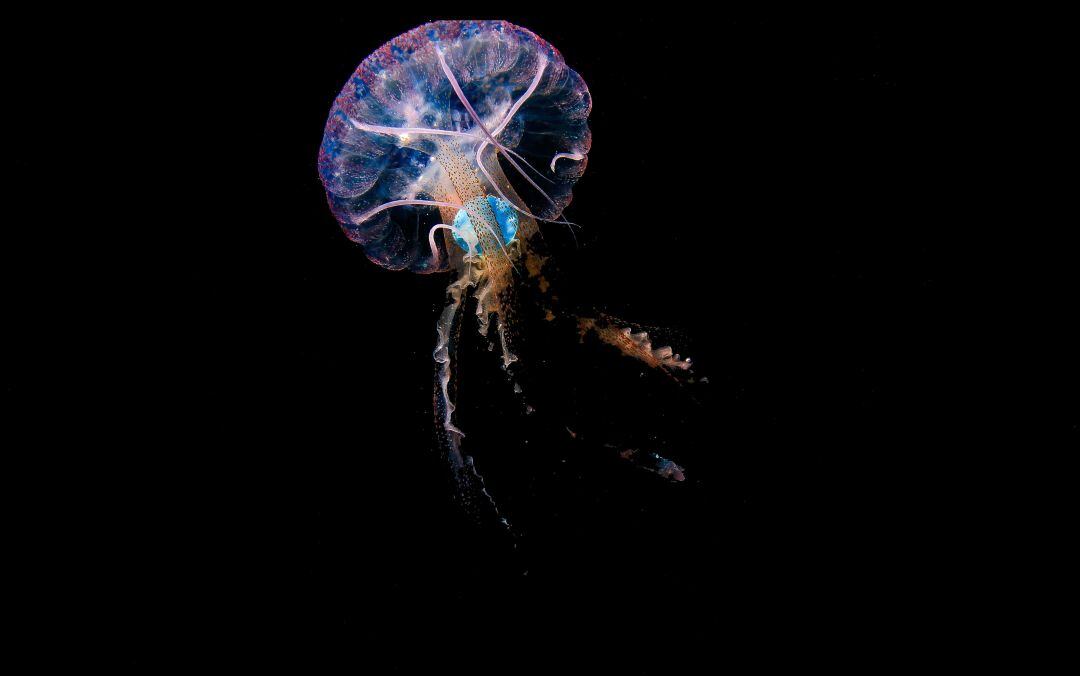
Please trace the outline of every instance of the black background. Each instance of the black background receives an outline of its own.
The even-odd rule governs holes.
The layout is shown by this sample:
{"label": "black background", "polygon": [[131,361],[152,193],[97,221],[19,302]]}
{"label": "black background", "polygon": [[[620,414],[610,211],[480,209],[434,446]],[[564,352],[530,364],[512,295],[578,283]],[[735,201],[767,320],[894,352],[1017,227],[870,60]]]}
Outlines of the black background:
{"label": "black background", "polygon": [[[593,97],[593,148],[567,216],[584,226],[576,245],[563,231],[546,231],[560,259],[560,295],[570,303],[662,329],[710,383],[683,389],[593,345],[525,343],[521,357],[537,373],[535,399],[565,404],[555,419],[524,420],[493,357],[477,339],[462,360],[461,422],[489,488],[514,526],[513,537],[460,507],[430,436],[434,324],[448,278],[379,270],[343,235],[326,207],[314,162],[330,103],[362,59],[389,39],[440,14],[324,9],[317,15],[173,17],[139,32],[133,47],[108,51],[107,62],[128,66],[126,78],[97,93],[126,101],[124,130],[103,138],[111,185],[93,205],[136,218],[61,294],[70,310],[66,331],[41,332],[51,355],[61,353],[71,331],[82,331],[79,356],[62,362],[51,389],[35,365],[12,368],[7,391],[16,412],[42,405],[65,411],[91,456],[80,461],[98,480],[89,502],[106,510],[90,522],[92,559],[102,565],[99,620],[110,629],[106,647],[118,662],[161,665],[184,661],[382,670],[429,662],[515,671],[538,662],[577,664],[578,649],[637,674],[676,671],[700,651],[716,662],[737,655],[768,661],[885,645],[917,615],[941,533],[926,529],[935,454],[947,445],[942,324],[949,310],[940,292],[941,217],[925,209],[931,100],[918,31],[890,16],[714,16],[694,12],[498,14],[547,38],[587,82]],[[688,481],[675,485],[619,462],[594,443],[573,444],[559,428],[575,416],[598,432],[623,430],[632,442],[652,444],[687,468]],[[43,320],[30,298],[13,310]]]}

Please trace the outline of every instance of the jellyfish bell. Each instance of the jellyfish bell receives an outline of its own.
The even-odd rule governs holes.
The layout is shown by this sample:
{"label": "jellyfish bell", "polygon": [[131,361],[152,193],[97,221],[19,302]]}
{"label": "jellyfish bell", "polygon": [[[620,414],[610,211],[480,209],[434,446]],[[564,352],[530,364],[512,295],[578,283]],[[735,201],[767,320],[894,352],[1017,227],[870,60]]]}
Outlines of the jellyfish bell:
{"label": "jellyfish bell", "polygon": [[[319,168],[331,209],[349,238],[362,245],[368,258],[384,267],[424,273],[460,269],[465,255],[449,241],[454,234],[465,243],[472,239],[457,226],[470,227],[490,267],[512,269],[505,255],[494,255],[506,246],[498,216],[487,197],[515,211],[522,240],[536,235],[539,220],[558,220],[572,198],[572,187],[584,171],[591,140],[588,124],[591,102],[586,84],[552,45],[526,29],[501,21],[439,21],[418,27],[390,41],[362,62],[332,105],[319,155]],[[436,225],[447,225],[432,232],[436,250],[431,250],[428,234]]]}

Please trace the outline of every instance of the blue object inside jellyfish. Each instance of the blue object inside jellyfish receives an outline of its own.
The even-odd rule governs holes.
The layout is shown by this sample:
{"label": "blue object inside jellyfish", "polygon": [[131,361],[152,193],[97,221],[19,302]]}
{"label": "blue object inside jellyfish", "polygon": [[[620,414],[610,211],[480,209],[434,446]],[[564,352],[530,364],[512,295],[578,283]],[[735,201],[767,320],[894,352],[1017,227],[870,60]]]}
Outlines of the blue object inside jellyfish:
{"label": "blue object inside jellyfish", "polygon": [[[517,212],[507,201],[493,196],[487,196],[487,201],[499,226],[501,236],[505,244],[510,243],[515,237],[518,229],[519,219]],[[479,228],[474,228],[468,213],[463,209],[457,212],[452,225],[453,231],[452,237],[456,244],[466,252],[470,251],[468,242],[457,233],[464,232],[479,232]],[[483,254],[482,246],[477,242],[473,253]]]}

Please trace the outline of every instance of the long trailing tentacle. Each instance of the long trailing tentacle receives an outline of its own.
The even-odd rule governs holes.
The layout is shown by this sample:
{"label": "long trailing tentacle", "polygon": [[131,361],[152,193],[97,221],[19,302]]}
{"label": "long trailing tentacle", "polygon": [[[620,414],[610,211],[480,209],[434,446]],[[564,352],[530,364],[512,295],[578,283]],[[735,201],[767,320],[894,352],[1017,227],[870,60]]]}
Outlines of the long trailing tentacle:
{"label": "long trailing tentacle", "polygon": [[[441,50],[436,47],[435,51],[443,71],[458,98],[469,114],[487,138],[490,143],[500,150],[507,150],[494,136],[481,119],[467,98],[443,57]],[[553,205],[558,207],[554,201],[539,185],[535,183],[508,153],[507,160],[529,184],[533,186],[539,193]],[[478,158],[486,142],[482,142],[477,154]]]}
{"label": "long trailing tentacle", "polygon": [[461,442],[466,434],[453,423],[453,417],[456,407],[450,396],[450,385],[453,375],[454,332],[459,320],[468,289],[475,286],[478,280],[471,265],[466,265],[461,277],[450,285],[447,290],[448,301],[441,314],[436,326],[437,340],[432,356],[436,365],[434,403],[436,418],[441,429],[439,436],[464,497],[467,492],[482,497],[492,510],[495,517],[504,529],[512,532],[511,524],[501,513],[495,500],[486,487],[482,476],[476,468],[472,457],[462,453]]}

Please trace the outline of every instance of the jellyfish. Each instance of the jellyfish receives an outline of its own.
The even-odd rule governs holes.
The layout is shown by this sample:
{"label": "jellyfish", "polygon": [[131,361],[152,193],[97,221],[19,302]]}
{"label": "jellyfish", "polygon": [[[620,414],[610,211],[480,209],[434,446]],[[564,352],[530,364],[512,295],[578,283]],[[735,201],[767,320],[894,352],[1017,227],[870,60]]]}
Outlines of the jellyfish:
{"label": "jellyfish", "polygon": [[[369,260],[385,268],[424,274],[450,273],[445,305],[436,323],[433,398],[437,439],[462,486],[494,504],[471,457],[462,449],[467,434],[456,425],[454,365],[457,340],[466,321],[497,347],[502,367],[510,376],[517,361],[515,315],[520,311],[516,288],[531,280],[547,293],[543,272],[546,259],[537,246],[546,227],[578,228],[564,216],[574,187],[586,168],[592,140],[588,120],[593,102],[586,84],[553,46],[531,31],[504,21],[438,21],[415,28],[385,44],[362,62],[331,106],[317,164],[331,211],[349,239],[360,245]],[[636,331],[610,316],[576,318],[581,336],[590,335],[653,368],[675,375],[689,370],[690,362],[666,347],[654,347],[647,332]],[[622,458],[674,482],[684,479],[684,468],[650,450],[616,449]],[[465,312],[469,299],[475,302],[475,310]]]}

